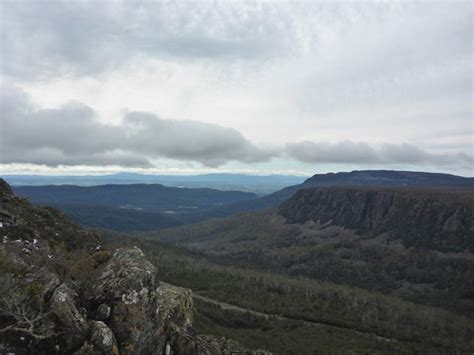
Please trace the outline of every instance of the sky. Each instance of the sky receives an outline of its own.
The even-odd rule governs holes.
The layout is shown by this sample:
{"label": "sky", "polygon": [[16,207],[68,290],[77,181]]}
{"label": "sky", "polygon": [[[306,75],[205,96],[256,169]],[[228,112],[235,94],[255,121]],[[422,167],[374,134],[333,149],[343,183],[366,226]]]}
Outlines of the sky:
{"label": "sky", "polygon": [[474,176],[473,59],[473,3],[469,1],[320,1],[57,1],[1,0],[0,5],[0,173],[79,174],[124,171],[183,174],[210,172],[275,173],[305,175],[324,172],[363,169],[390,169],[444,172],[467,176]]}

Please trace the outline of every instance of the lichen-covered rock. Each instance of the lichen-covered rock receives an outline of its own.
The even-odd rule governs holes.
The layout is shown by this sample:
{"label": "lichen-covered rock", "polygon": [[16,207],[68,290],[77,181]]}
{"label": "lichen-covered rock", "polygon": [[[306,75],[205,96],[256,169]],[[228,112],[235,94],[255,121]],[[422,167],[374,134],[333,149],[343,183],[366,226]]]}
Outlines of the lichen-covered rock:
{"label": "lichen-covered rock", "polygon": [[110,306],[104,303],[101,303],[97,309],[96,316],[97,320],[101,321],[105,321],[109,319],[111,312]]}
{"label": "lichen-covered rock", "polygon": [[158,284],[156,277],[156,269],[145,257],[142,251],[137,248],[117,249],[110,259],[98,268],[85,287],[84,294],[85,301],[92,307],[106,303],[111,309],[109,324],[116,337],[121,353],[153,353],[158,347],[164,347],[164,338],[159,334],[158,321],[156,315],[157,301],[156,288]]}
{"label": "lichen-covered rock", "polygon": [[119,354],[118,349],[117,342],[115,338],[114,334],[110,328],[103,322],[99,321],[92,321],[90,326],[91,332],[90,340],[95,349],[99,350],[101,354]]}
{"label": "lichen-covered rock", "polygon": [[188,289],[178,287],[162,282],[157,289],[157,295],[159,300],[156,312],[160,320],[164,320],[171,319],[176,324],[188,325],[192,323],[193,315],[192,311],[193,309],[193,305],[192,292]]}
{"label": "lichen-covered rock", "polygon": [[135,304],[142,298],[148,297],[150,290],[154,290],[157,286],[158,282],[156,278],[156,268],[148,261],[143,253],[140,249],[136,248],[125,248],[116,250],[110,259],[98,269],[96,274],[92,276],[90,281],[86,286],[84,296],[87,301],[91,301],[103,303],[110,301],[115,302],[122,301],[128,304]]}
{"label": "lichen-covered rock", "polygon": [[75,299],[77,295],[65,284],[61,284],[54,292],[50,301],[50,307],[53,313],[56,317],[59,325],[63,333],[68,335],[63,337],[66,349],[74,349],[81,345],[87,337],[89,330],[89,326],[83,315],[81,314],[76,306]]}

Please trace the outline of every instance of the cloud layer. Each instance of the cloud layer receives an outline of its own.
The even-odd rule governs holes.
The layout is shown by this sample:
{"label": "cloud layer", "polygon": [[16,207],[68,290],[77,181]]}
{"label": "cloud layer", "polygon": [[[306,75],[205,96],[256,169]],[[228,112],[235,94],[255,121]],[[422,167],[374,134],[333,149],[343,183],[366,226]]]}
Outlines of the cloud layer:
{"label": "cloud layer", "polygon": [[30,163],[52,165],[109,165],[145,167],[152,166],[151,160],[161,158],[198,162],[210,167],[222,165],[230,161],[250,163],[267,161],[271,157],[271,153],[259,148],[243,137],[241,133],[234,129],[195,121],[163,119],[151,113],[141,112],[129,112],[123,116],[120,124],[112,125],[101,123],[93,109],[81,103],[72,102],[55,109],[38,109],[29,100],[26,94],[19,89],[3,87],[1,91],[2,95],[2,140],[1,159],[2,163]]}
{"label": "cloud layer", "polygon": [[469,168],[474,164],[474,156],[462,153],[452,154],[436,154],[425,151],[414,145],[405,143],[399,144],[388,144],[370,145],[364,142],[355,142],[347,140],[335,143],[319,142],[310,142],[306,141],[297,143],[290,143],[286,145],[286,151],[289,156],[300,161],[314,164],[318,163],[359,164],[382,164],[389,165],[393,164],[416,165],[455,166]]}
{"label": "cloud layer", "polygon": [[25,164],[148,167],[177,163],[213,167],[229,166],[245,169],[283,170],[287,168],[312,173],[315,165],[337,164],[338,169],[370,165],[391,165],[400,168],[428,167],[472,175],[473,130],[473,9],[471,1],[433,2],[245,1],[108,1],[0,1],[1,81],[10,83],[1,87],[0,146],[0,163]]}
{"label": "cloud layer", "polygon": [[1,90],[2,137],[0,155],[3,164],[18,163],[41,164],[51,166],[99,165],[103,166],[112,165],[126,167],[153,167],[156,159],[163,158],[200,163],[209,167],[217,167],[232,161],[247,163],[265,162],[280,156],[311,164],[403,164],[420,165],[429,164],[441,166],[468,166],[474,162],[472,156],[465,154],[431,154],[411,144],[383,144],[375,146],[362,142],[344,141],[335,143],[302,141],[271,149],[260,148],[246,138],[237,130],[217,125],[187,120],[164,119],[154,114],[145,112],[126,112],[118,125],[103,124],[93,109],[81,103],[71,102],[55,109],[38,109],[24,92],[17,88],[3,86]]}
{"label": "cloud layer", "polygon": [[[2,42],[4,59],[1,63],[2,72],[29,80],[33,78],[46,78],[69,73],[88,75],[115,69],[138,57],[154,57],[171,58],[175,60],[204,59],[234,60],[239,59],[268,58],[287,47],[286,41],[289,19],[280,17],[271,22],[265,19],[274,11],[272,4],[253,6],[249,3],[216,3],[205,1],[193,2],[115,1],[111,2],[83,1],[56,1],[8,2],[2,4],[3,17],[6,21]],[[27,41],[20,40],[30,38],[34,38]]]}

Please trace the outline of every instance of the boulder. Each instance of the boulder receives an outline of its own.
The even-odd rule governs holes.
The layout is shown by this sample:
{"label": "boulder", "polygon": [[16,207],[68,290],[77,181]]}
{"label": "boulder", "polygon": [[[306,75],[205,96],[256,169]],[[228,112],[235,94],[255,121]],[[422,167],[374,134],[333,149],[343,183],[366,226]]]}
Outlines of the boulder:
{"label": "boulder", "polygon": [[63,334],[64,343],[67,350],[71,350],[79,347],[84,341],[88,335],[89,331],[89,326],[84,316],[79,311],[75,303],[76,293],[65,284],[63,282],[54,292],[50,301],[50,306],[52,313],[56,316],[57,322]]}
{"label": "boulder", "polygon": [[164,339],[159,336],[155,317],[156,301],[156,287],[158,283],[155,277],[156,269],[145,257],[142,251],[137,248],[117,249],[110,259],[98,268],[90,280],[85,286],[84,295],[86,301],[93,308],[95,304],[108,304],[111,310],[109,324],[116,337],[118,344],[121,353],[129,354],[136,353],[152,353],[158,348],[164,346]]}
{"label": "boulder", "polygon": [[110,328],[104,323],[100,321],[91,321],[90,330],[91,328],[91,334],[90,341],[94,348],[98,350],[102,354],[119,354],[117,343],[114,334]]}

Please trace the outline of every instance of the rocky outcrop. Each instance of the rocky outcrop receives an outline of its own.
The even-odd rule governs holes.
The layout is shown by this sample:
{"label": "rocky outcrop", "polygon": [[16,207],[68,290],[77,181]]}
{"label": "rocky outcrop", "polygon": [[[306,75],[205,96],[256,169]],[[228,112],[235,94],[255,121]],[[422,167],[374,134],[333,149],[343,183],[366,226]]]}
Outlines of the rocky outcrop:
{"label": "rocky outcrop", "polygon": [[279,213],[290,223],[304,223],[311,220],[345,227],[366,235],[376,235],[387,232],[394,238],[399,238],[408,246],[413,245],[445,251],[462,251],[467,250],[474,251],[474,224],[473,220],[474,190],[380,189],[334,187],[332,188],[317,188],[300,190],[290,199],[280,206]]}
{"label": "rocky outcrop", "polygon": [[187,328],[191,326],[192,314],[192,298],[189,290],[167,285],[159,286],[155,268],[146,258],[142,251],[137,248],[117,249],[108,261],[98,267],[85,285],[82,298],[93,317],[95,315],[109,326],[117,340],[118,348],[122,354],[148,354],[165,352],[167,345],[186,342],[188,338]]}
{"label": "rocky outcrop", "polygon": [[55,290],[49,303],[49,307],[52,313],[56,316],[57,328],[68,335],[59,337],[64,341],[64,347],[59,347],[68,350],[77,349],[85,340],[89,332],[89,326],[84,313],[79,311],[76,305],[77,294],[70,288],[66,284],[62,284]]}
{"label": "rocky outcrop", "polygon": [[234,342],[223,341],[205,342],[192,327],[193,303],[191,291],[168,284],[159,284],[156,267],[150,263],[140,249],[136,247],[106,250],[97,235],[80,229],[55,210],[31,206],[28,202],[12,195],[8,185],[3,184],[0,205],[0,227],[3,237],[0,247],[0,353],[89,354],[167,354],[229,354],[236,349],[238,354],[253,353]]}
{"label": "rocky outcrop", "polygon": [[0,198],[1,196],[5,196],[12,195],[13,194],[12,190],[8,183],[3,179],[0,178]]}

